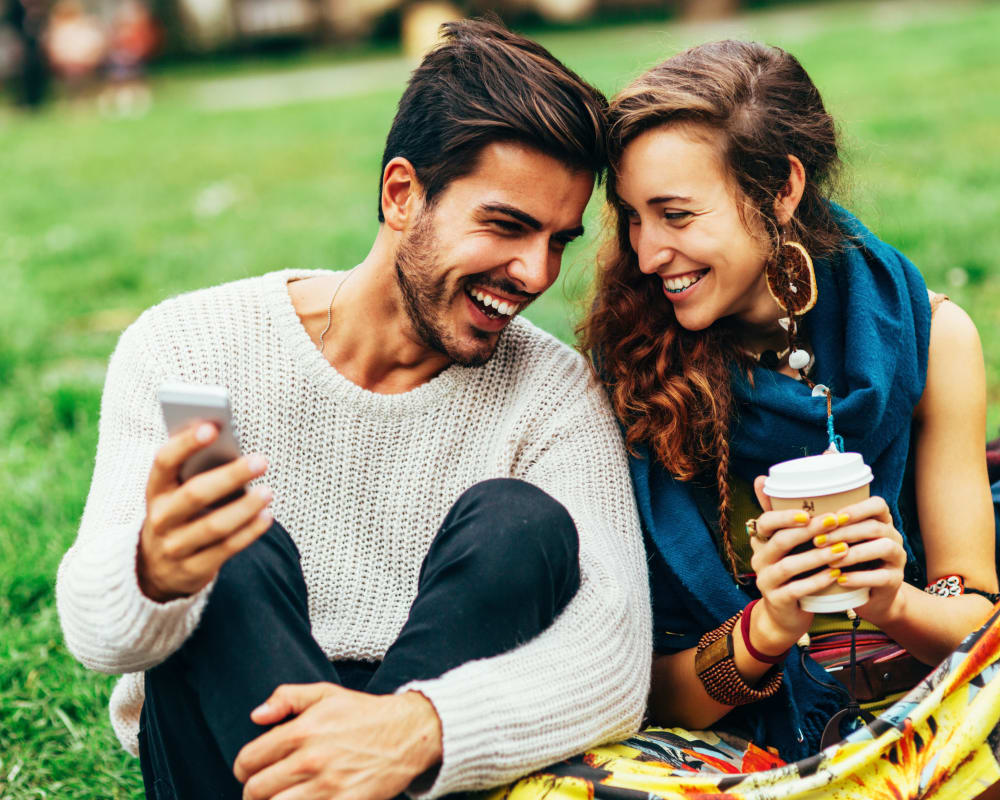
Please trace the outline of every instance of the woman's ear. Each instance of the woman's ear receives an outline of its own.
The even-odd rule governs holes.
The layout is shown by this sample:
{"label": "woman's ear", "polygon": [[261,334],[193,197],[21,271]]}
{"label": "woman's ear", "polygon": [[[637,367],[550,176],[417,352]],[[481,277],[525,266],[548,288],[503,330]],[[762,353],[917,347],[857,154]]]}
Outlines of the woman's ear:
{"label": "woman's ear", "polygon": [[393,230],[400,231],[406,228],[408,222],[422,205],[423,189],[416,175],[413,165],[404,157],[396,157],[388,162],[383,173],[381,204],[386,224]]}
{"label": "woman's ear", "polygon": [[776,219],[780,225],[785,225],[793,216],[801,200],[804,190],[806,176],[804,167],[801,161],[794,155],[789,155],[790,173],[787,181],[775,200],[775,207]]}

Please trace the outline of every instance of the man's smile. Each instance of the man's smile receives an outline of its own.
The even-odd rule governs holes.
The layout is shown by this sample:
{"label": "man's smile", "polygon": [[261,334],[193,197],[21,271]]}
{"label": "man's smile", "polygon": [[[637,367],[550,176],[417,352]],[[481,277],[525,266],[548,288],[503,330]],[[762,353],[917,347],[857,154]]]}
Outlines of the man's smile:
{"label": "man's smile", "polygon": [[511,317],[523,308],[527,303],[514,301],[500,296],[495,292],[485,287],[472,285],[465,288],[465,293],[477,306],[484,315],[492,319]]}

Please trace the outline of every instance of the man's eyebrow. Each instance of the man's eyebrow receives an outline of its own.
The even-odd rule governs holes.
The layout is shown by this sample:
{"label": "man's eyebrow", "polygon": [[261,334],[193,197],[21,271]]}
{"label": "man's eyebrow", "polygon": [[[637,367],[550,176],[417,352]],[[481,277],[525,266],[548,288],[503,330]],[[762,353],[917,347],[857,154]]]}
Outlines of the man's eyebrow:
{"label": "man's eyebrow", "polygon": [[488,203],[480,206],[479,211],[483,213],[501,213],[514,218],[536,231],[541,230],[543,226],[541,222],[529,214],[513,206],[501,203]]}
{"label": "man's eyebrow", "polygon": [[582,225],[559,232],[554,235],[554,238],[560,239],[566,241],[570,241],[576,238],[581,237],[584,233],[584,227]]}
{"label": "man's eyebrow", "polygon": [[[536,231],[542,230],[543,226],[541,222],[529,214],[513,206],[501,203],[487,203],[479,207],[480,213],[501,213],[516,219]],[[570,240],[582,236],[584,232],[584,227],[580,225],[558,232],[555,236],[561,239]]]}

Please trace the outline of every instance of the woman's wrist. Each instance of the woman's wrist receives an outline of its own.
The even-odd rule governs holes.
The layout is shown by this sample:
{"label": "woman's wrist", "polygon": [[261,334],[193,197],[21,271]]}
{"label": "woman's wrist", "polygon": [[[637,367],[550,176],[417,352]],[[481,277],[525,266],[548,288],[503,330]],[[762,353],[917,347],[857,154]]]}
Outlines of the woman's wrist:
{"label": "woman's wrist", "polygon": [[806,629],[799,631],[790,631],[779,626],[770,615],[766,601],[755,602],[750,610],[749,629],[751,642],[746,642],[748,651],[752,655],[754,649],[769,657],[779,656],[788,651],[798,640]]}
{"label": "woman's wrist", "polygon": [[921,591],[903,582],[898,588],[890,603],[883,608],[868,608],[871,604],[870,602],[858,609],[859,616],[882,630],[887,632],[900,622],[906,619],[907,613],[907,597],[908,591]]}

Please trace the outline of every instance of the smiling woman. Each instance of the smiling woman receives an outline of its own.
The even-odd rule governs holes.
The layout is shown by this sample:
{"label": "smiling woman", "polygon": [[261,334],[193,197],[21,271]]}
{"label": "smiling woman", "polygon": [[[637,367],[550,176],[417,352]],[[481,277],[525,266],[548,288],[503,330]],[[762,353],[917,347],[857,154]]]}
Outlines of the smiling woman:
{"label": "smiling woman", "polygon": [[[643,74],[611,102],[609,201],[616,225],[600,269],[596,302],[582,327],[583,343],[599,367],[633,454],[632,475],[647,538],[654,609],[654,661],[649,716],[657,724],[712,731],[740,756],[769,751],[787,760],[809,758],[873,718],[860,713],[884,711],[984,622],[998,596],[990,496],[985,467],[985,381],[979,336],[964,311],[928,290],[915,266],[827,197],[839,165],[836,129],[815,86],[795,58],[783,50],[754,43],[726,41],[693,47]],[[873,469],[872,497],[814,517],[809,508],[773,511],[762,478],[772,464],[846,448]],[[1000,778],[1000,753],[993,752],[1000,699],[948,712],[983,734],[974,744],[989,765],[979,788]],[[844,616],[806,612],[799,601],[833,586],[864,591],[867,600]],[[680,744],[656,732],[638,744],[679,754],[712,749],[711,737],[683,734]],[[866,689],[853,679],[858,661],[872,678]],[[872,724],[895,726],[912,704]],[[935,680],[949,680],[961,657],[953,656]],[[972,796],[970,783],[955,782],[951,796]],[[814,788],[794,781],[785,787],[788,797]],[[953,579],[958,589],[944,598],[940,588]],[[986,640],[1000,627],[995,618]]]}

